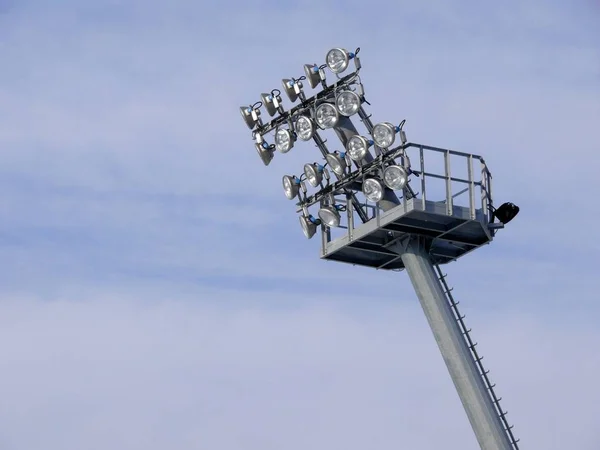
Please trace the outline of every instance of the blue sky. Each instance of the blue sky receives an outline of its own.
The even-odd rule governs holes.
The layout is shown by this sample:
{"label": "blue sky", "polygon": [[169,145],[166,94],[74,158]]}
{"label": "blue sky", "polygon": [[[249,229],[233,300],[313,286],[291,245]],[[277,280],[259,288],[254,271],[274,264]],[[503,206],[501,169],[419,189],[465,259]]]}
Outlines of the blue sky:
{"label": "blue sky", "polygon": [[483,155],[493,172],[496,201],[514,201],[522,213],[490,244],[446,269],[524,449],[599,449],[600,392],[595,383],[600,366],[599,295],[595,284],[598,243],[593,232],[600,216],[592,200],[598,193],[600,98],[600,9],[594,1],[425,2],[250,2],[136,1],[59,2],[0,0],[0,399],[0,448],[8,450],[131,449],[245,449],[363,448],[476,449],[477,444],[406,275],[326,263],[318,259],[318,240],[305,241],[293,207],[281,193],[280,178],[316,158],[317,150],[304,143],[264,168],[237,110],[288,77],[301,75],[303,63],[322,62],[329,47],[361,48],[362,76],[375,122],[406,120],[409,140]]}

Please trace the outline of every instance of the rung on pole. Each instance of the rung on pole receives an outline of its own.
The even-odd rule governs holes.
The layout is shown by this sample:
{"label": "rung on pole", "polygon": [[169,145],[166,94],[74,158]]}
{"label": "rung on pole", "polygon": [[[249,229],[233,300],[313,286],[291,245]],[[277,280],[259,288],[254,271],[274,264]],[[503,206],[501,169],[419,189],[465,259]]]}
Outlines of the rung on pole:
{"label": "rung on pole", "polygon": [[514,450],[519,450],[518,443],[520,439],[516,439],[512,431],[513,426],[509,424],[506,418],[507,412],[502,410],[500,403],[501,398],[496,395],[494,388],[496,385],[491,383],[488,376],[489,370],[486,370],[481,362],[484,357],[479,355],[475,347],[477,345],[470,336],[471,330],[467,328],[464,321],[465,316],[460,313],[458,309],[459,302],[455,301],[451,293],[453,289],[448,286],[446,279],[446,273],[444,275],[438,264],[434,266],[439,279],[442,284],[448,302],[460,327],[463,336],[470,350],[471,355],[477,366],[492,401],[496,409],[496,413],[501,420],[505,431]]}

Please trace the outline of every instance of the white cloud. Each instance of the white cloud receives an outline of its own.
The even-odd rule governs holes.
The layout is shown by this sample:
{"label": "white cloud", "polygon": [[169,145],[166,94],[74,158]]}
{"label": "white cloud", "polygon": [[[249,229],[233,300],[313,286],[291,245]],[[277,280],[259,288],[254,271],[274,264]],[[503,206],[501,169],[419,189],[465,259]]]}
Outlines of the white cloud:
{"label": "white cloud", "polygon": [[[477,448],[467,422],[417,304],[398,306],[372,304],[368,316],[349,312],[340,301],[276,311],[257,307],[241,307],[229,312],[207,304],[203,294],[171,300],[158,295],[147,297],[97,297],[93,294],[82,299],[3,299],[0,305],[2,347],[0,353],[3,375],[0,437],[6,448],[92,448],[162,448],[166,445],[179,448],[304,448],[308,443],[357,449],[376,443],[379,448],[396,448],[399,441],[413,449],[428,449],[451,443],[451,448]],[[490,360],[491,370],[525,447],[563,448],[576,438],[580,449],[592,448],[600,437],[593,426],[600,399],[592,387],[599,364],[592,356],[600,339],[593,325],[583,326],[567,321],[560,330],[543,315],[524,315],[514,311],[480,321],[476,335]],[[259,294],[267,303],[269,295]]]}

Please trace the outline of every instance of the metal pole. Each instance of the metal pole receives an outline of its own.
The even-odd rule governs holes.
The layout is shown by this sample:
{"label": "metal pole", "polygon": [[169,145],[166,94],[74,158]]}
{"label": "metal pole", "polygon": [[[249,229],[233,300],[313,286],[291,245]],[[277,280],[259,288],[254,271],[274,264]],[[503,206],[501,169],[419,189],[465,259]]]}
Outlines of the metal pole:
{"label": "metal pole", "polygon": [[511,450],[511,444],[483,381],[467,343],[463,337],[462,333],[426,250],[423,239],[414,237],[400,250],[400,243],[396,249],[401,253],[401,257],[428,321],[442,355],[480,446],[481,450]]}

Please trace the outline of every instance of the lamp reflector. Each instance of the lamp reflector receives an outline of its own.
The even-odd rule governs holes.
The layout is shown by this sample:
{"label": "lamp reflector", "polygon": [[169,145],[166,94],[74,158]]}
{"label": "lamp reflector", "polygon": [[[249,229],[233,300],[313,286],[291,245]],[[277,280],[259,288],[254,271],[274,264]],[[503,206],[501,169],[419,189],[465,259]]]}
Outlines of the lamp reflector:
{"label": "lamp reflector", "polygon": [[256,126],[260,112],[259,110],[256,110],[251,107],[247,106],[240,106],[240,112],[248,128],[252,130]]}
{"label": "lamp reflector", "polygon": [[399,190],[403,189],[406,185],[408,180],[408,174],[405,168],[399,165],[390,165],[384,169],[383,174],[383,181],[387,187],[393,190]]}
{"label": "lamp reflector", "polygon": [[285,129],[278,129],[275,135],[275,143],[276,149],[282,153],[287,153],[293,146],[294,142],[291,130]]}
{"label": "lamp reflector", "polygon": [[338,113],[336,109],[332,104],[328,103],[321,103],[316,109],[316,121],[319,126],[324,129],[332,128],[336,126],[338,122],[339,118]]}
{"label": "lamp reflector", "polygon": [[314,163],[308,163],[304,165],[304,173],[307,180],[311,186],[316,187],[320,185],[322,181],[323,177],[323,173],[324,167],[318,164]]}
{"label": "lamp reflector", "polygon": [[282,179],[282,183],[285,195],[287,199],[292,200],[298,195],[300,186],[300,181],[297,177],[293,176],[285,175]]}
{"label": "lamp reflector", "polygon": [[342,48],[333,48],[327,53],[326,58],[326,63],[329,68],[333,73],[338,74],[346,70],[350,61],[355,55]]}
{"label": "lamp reflector", "polygon": [[295,131],[299,139],[306,141],[310,140],[314,135],[315,131],[315,127],[313,121],[308,117],[303,115],[298,117],[296,121],[295,127]]}
{"label": "lamp reflector", "polygon": [[283,79],[282,81],[282,85],[286,94],[290,100],[291,102],[295,102],[298,98],[298,94],[295,89],[295,85],[297,82],[291,79]]}
{"label": "lamp reflector", "polygon": [[346,150],[351,159],[355,161],[361,161],[366,155],[369,147],[373,143],[362,136],[358,135],[353,135],[348,141],[346,145]]}
{"label": "lamp reflector", "polygon": [[384,187],[381,181],[375,178],[368,178],[363,181],[362,193],[370,201],[376,203],[382,200],[384,192]]}
{"label": "lamp reflector", "polygon": [[271,117],[275,115],[277,112],[277,107],[280,106],[275,104],[275,96],[269,93],[262,93],[261,95],[261,99],[264,106],[268,113]]}
{"label": "lamp reflector", "polygon": [[336,100],[336,108],[338,109],[339,113],[345,116],[352,116],[357,112],[360,107],[361,103],[359,95],[355,92],[347,90],[337,95]]}
{"label": "lamp reflector", "polygon": [[327,154],[325,158],[330,169],[337,175],[342,176],[344,173],[347,167],[346,161],[344,153],[340,154],[338,151],[333,153]]}
{"label": "lamp reflector", "polygon": [[265,143],[261,144],[257,143],[256,142],[255,147],[259,155],[265,166],[268,166],[272,160],[274,156],[274,152],[272,147],[271,147]]}
{"label": "lamp reflector", "polygon": [[335,205],[326,205],[319,209],[318,215],[322,223],[329,227],[338,227],[340,224],[341,218],[339,213]]}
{"label": "lamp reflector", "polygon": [[307,79],[310,85],[313,89],[320,83],[321,79],[320,80],[319,67],[315,64],[304,64],[304,71]]}
{"label": "lamp reflector", "polygon": [[311,239],[315,235],[317,230],[317,226],[320,225],[320,221],[316,219],[311,215],[308,216],[302,215],[299,218],[300,223],[305,236],[307,239]]}
{"label": "lamp reflector", "polygon": [[372,132],[373,139],[376,145],[381,148],[388,148],[394,143],[395,139],[395,135],[397,131],[397,127],[392,124],[388,122],[383,122],[375,125]]}

